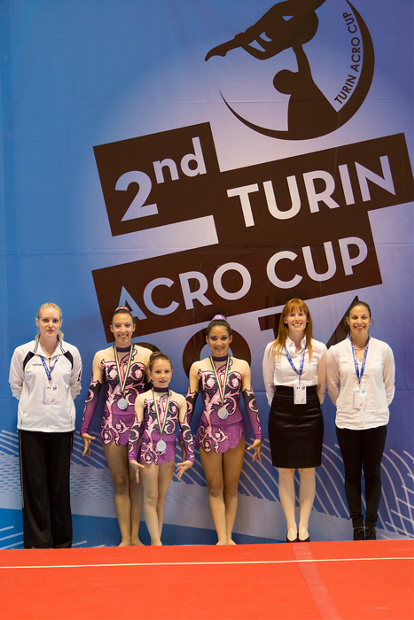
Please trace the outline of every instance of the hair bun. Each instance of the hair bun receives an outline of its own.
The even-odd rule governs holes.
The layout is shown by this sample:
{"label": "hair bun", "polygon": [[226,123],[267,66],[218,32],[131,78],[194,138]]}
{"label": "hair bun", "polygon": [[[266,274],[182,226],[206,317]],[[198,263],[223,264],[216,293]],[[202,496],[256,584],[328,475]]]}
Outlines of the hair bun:
{"label": "hair bun", "polygon": [[221,314],[216,314],[212,319],[212,321],[219,320],[226,321],[227,323],[227,317]]}

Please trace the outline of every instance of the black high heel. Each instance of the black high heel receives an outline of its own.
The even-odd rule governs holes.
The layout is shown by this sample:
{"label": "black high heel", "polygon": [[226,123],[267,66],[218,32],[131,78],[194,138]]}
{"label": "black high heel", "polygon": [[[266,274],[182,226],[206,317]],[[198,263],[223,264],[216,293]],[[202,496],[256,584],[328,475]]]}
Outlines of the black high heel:
{"label": "black high heel", "polygon": [[294,540],[290,540],[288,537],[288,532],[286,535],[286,542],[288,543],[292,543],[297,542],[299,541],[298,536],[298,532],[296,538]]}
{"label": "black high heel", "polygon": [[307,535],[309,536],[305,539],[301,539],[298,537],[297,541],[300,542],[310,542],[310,535]]}

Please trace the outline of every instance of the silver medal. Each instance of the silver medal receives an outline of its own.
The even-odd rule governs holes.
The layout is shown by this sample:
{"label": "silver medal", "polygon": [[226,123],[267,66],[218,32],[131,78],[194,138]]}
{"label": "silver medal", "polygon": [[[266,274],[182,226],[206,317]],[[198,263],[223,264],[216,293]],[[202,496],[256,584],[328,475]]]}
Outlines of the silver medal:
{"label": "silver medal", "polygon": [[164,440],[161,439],[157,442],[156,446],[158,451],[160,452],[164,452],[166,449],[166,444]]}
{"label": "silver medal", "polygon": [[118,400],[117,405],[119,409],[123,410],[127,409],[128,405],[128,403],[126,399],[122,398]]}
{"label": "silver medal", "polygon": [[223,420],[227,418],[228,414],[228,412],[225,406],[222,406],[218,411],[218,417]]}

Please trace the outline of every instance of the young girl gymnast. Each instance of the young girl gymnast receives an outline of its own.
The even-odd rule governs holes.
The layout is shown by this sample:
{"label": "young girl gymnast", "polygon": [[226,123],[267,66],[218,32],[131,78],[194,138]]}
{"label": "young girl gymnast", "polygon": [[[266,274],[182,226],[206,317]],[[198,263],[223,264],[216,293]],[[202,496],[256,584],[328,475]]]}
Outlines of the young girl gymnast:
{"label": "young girl gymnast", "polygon": [[184,446],[185,460],[177,464],[176,478],[180,480],[183,474],[194,462],[194,445],[190,427],[186,419],[187,402],[183,396],[170,390],[169,385],[172,374],[172,362],[166,355],[156,352],[151,355],[149,362],[149,374],[153,387],[136,398],[135,405],[135,420],[130,431],[129,446],[129,460],[138,480],[141,472],[144,491],[143,507],[145,520],[151,539],[151,545],[160,547],[164,513],[165,497],[173,476],[176,450],[176,435],[177,421],[180,425]]}

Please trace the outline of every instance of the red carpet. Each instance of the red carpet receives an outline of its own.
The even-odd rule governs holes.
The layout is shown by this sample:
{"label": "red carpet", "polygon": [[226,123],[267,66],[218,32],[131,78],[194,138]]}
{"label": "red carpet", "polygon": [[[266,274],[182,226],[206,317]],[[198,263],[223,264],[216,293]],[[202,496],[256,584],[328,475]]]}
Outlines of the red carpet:
{"label": "red carpet", "polygon": [[1,619],[32,620],[151,619],[254,619],[303,620],[322,619],[377,620],[381,619],[414,620],[414,541],[363,541],[322,543],[249,545],[219,547],[213,546],[73,549],[69,550],[24,550],[0,551],[0,571]]}

